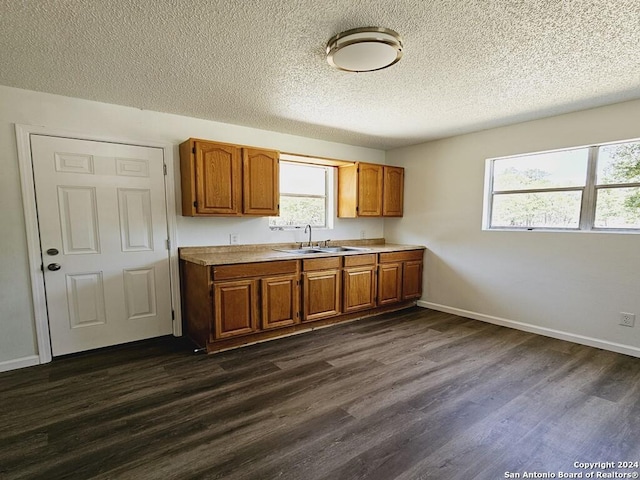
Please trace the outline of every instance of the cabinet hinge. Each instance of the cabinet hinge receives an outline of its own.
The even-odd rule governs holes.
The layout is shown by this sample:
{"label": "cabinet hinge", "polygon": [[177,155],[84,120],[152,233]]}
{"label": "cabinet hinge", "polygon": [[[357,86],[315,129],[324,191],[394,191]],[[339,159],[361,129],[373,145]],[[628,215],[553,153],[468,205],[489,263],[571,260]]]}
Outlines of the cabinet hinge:
{"label": "cabinet hinge", "polygon": [[195,145],[192,149],[192,153],[195,154],[196,152],[196,150]]}
{"label": "cabinet hinge", "polygon": [[357,205],[355,210],[356,210],[357,213],[359,211],[359,207]]}
{"label": "cabinet hinge", "polygon": [[163,164],[163,172],[166,177],[167,174],[167,165],[165,164]]}
{"label": "cabinet hinge", "polygon": [[175,320],[175,311],[173,310],[172,309],[171,314],[172,320]]}
{"label": "cabinet hinge", "polygon": [[197,208],[198,208],[198,202],[196,201],[194,201],[193,204],[194,207]]}
{"label": "cabinet hinge", "polygon": [[171,249],[171,245],[170,240],[168,237],[166,240],[166,246],[167,250],[170,250]]}

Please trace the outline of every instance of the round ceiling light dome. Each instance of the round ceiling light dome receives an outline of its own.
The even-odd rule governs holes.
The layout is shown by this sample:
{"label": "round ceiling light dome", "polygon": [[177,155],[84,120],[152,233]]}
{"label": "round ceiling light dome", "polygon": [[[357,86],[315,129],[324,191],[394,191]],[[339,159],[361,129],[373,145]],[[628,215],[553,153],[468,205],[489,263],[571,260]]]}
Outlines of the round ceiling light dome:
{"label": "round ceiling light dome", "polygon": [[402,58],[403,44],[402,39],[398,33],[390,29],[378,27],[364,27],[345,31],[334,36],[328,41],[326,49],[328,63],[338,69],[351,72],[366,72],[384,69],[398,62]]}

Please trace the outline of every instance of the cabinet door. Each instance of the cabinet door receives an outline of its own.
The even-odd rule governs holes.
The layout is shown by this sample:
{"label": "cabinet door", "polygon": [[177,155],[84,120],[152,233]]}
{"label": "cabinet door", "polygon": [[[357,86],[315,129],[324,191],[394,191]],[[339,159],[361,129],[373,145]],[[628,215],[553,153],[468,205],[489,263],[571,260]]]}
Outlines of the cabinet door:
{"label": "cabinet door", "polygon": [[403,216],[403,202],[404,180],[404,168],[398,167],[384,166],[383,201],[383,216]]}
{"label": "cabinet door", "polygon": [[360,163],[358,167],[358,216],[382,216],[383,174],[383,165]]}
{"label": "cabinet door", "polygon": [[238,280],[226,282],[214,282],[214,339],[219,339],[252,333],[256,330],[257,321],[256,280]]}
{"label": "cabinet door", "polygon": [[195,151],[196,202],[195,206],[196,214],[237,215],[241,214],[241,149],[235,146],[205,142],[195,142]]}
{"label": "cabinet door", "polygon": [[378,295],[377,304],[380,306],[401,302],[402,272],[402,263],[396,262],[398,263],[392,263],[380,264],[378,268]]}
{"label": "cabinet door", "polygon": [[404,262],[403,267],[402,292],[402,299],[405,300],[420,298],[422,294],[422,274],[423,264],[422,260],[417,260],[413,261],[408,261]]}
{"label": "cabinet door", "polygon": [[261,279],[262,313],[261,311],[262,329],[276,328],[299,323],[299,283],[297,275],[293,274]]}
{"label": "cabinet door", "polygon": [[343,271],[343,283],[344,289],[343,308],[343,312],[347,313],[376,307],[375,306],[375,294],[376,290],[375,273],[375,266],[370,266],[345,268]]}
{"label": "cabinet door", "polygon": [[244,148],[243,153],[243,212],[250,215],[273,216],[279,215],[279,152],[273,151]]}
{"label": "cabinet door", "polygon": [[340,270],[336,269],[303,273],[303,302],[304,308],[303,317],[303,321],[310,321],[335,316],[340,314]]}
{"label": "cabinet door", "polygon": [[342,165],[337,169],[338,177],[338,217],[343,218],[353,218],[357,217],[357,205],[358,201],[357,188],[358,180],[357,182],[358,167],[355,163],[351,165]]}

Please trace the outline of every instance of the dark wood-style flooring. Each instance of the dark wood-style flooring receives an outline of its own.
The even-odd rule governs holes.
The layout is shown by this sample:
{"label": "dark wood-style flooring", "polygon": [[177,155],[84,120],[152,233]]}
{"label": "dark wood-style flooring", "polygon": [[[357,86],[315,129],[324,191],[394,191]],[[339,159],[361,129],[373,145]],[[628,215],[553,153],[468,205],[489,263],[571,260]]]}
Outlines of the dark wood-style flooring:
{"label": "dark wood-style flooring", "polygon": [[[506,472],[596,472],[575,467],[573,462],[640,461],[640,359],[583,346],[415,307],[411,309],[210,356],[196,355],[182,339],[165,338],[59,359],[51,364],[0,374],[0,479],[223,479],[434,479],[489,480],[506,478]],[[616,468],[602,471],[640,471]]]}

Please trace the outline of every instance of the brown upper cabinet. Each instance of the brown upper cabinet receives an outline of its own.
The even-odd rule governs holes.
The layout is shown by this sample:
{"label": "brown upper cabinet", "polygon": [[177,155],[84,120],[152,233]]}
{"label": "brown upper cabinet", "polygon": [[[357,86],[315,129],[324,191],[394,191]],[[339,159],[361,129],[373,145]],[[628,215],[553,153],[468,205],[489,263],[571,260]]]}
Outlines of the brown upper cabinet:
{"label": "brown upper cabinet", "polygon": [[347,218],[362,217],[403,216],[404,168],[358,162],[354,164],[341,166],[338,170],[338,217]]}
{"label": "brown upper cabinet", "polygon": [[279,212],[279,153],[275,151],[249,148],[243,148],[243,213],[247,215],[272,216],[277,216]]}
{"label": "brown upper cabinet", "polygon": [[404,181],[404,167],[383,166],[383,172],[384,179],[383,184],[383,194],[382,215],[386,217],[403,217]]}
{"label": "brown upper cabinet", "polygon": [[195,139],[189,139],[180,145],[182,204],[182,214],[186,216],[234,216],[243,215],[274,216],[279,214],[279,152],[267,150]]}

